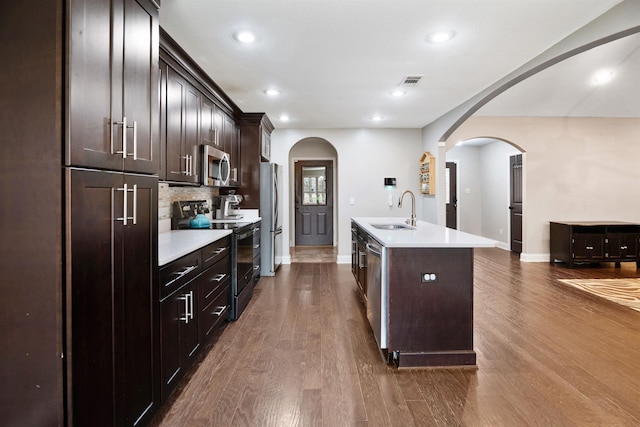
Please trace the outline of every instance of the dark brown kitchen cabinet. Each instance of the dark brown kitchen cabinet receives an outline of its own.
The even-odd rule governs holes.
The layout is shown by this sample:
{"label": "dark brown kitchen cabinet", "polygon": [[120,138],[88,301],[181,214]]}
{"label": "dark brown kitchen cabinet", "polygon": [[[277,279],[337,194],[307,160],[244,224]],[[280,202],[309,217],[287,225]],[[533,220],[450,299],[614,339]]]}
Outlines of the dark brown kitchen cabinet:
{"label": "dark brown kitchen cabinet", "polygon": [[164,114],[166,153],[165,180],[170,181],[182,182],[196,184],[200,181],[199,172],[200,168],[199,137],[201,93],[180,74],[170,66],[165,66],[166,83],[166,99],[161,99],[161,110]]}
{"label": "dark brown kitchen cabinet", "polygon": [[113,0],[109,1],[79,0],[69,2],[68,71],[68,133],[65,154],[66,165],[155,174],[160,170],[160,148],[158,116],[158,83],[159,31],[157,6],[150,0]]}
{"label": "dark brown kitchen cabinet", "polygon": [[238,135],[238,130],[235,122],[233,118],[227,115],[222,115],[222,119],[224,123],[223,135],[224,137],[224,151],[229,154],[230,168],[230,173],[229,186],[239,186],[241,182],[241,168],[240,161],[241,157],[240,150],[240,141]]}
{"label": "dark brown kitchen cabinet", "polygon": [[69,279],[66,298],[67,354],[68,417],[70,425],[117,426],[146,424],[159,405],[159,354],[156,304],[158,287],[154,284],[154,273],[157,263],[157,177],[68,168],[65,173],[69,190],[67,220],[70,228],[67,237],[67,273]]}
{"label": "dark brown kitchen cabinet", "polygon": [[629,261],[640,263],[639,247],[640,243],[640,224],[621,222],[610,222],[585,221],[581,222],[550,222],[550,262],[560,261],[565,263],[570,267],[579,264],[607,262],[613,262],[617,263]]}
{"label": "dark brown kitchen cabinet", "polygon": [[223,138],[221,137],[223,125],[222,115],[213,101],[209,100],[206,96],[202,96],[201,113],[200,143],[213,146],[223,151]]}
{"label": "dark brown kitchen cabinet", "polygon": [[160,337],[161,391],[162,401],[166,400],[209,340],[222,325],[223,321],[228,319],[231,307],[230,280],[231,274],[230,257],[231,239],[226,236],[202,248],[181,257],[159,268],[160,302]]}
{"label": "dark brown kitchen cabinet", "polygon": [[240,187],[238,191],[243,197],[242,207],[252,209],[260,209],[260,161],[269,161],[269,158],[263,156],[264,152],[263,148],[268,138],[270,145],[270,135],[274,128],[273,125],[267,115],[263,113],[245,113],[239,122],[240,134],[241,157],[240,160]]}
{"label": "dark brown kitchen cabinet", "polygon": [[161,343],[161,355],[162,401],[166,399],[182,377],[196,355],[200,346],[199,331],[198,289],[196,280],[192,280],[160,303]]}
{"label": "dark brown kitchen cabinet", "polygon": [[362,295],[366,298],[367,292],[367,253],[366,246],[368,234],[353,222],[351,223],[352,236],[352,271]]}

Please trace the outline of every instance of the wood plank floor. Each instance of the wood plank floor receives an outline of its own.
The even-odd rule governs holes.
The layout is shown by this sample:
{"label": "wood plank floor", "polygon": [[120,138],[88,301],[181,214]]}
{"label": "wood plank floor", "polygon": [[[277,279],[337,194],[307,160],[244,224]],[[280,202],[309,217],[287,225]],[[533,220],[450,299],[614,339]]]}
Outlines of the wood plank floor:
{"label": "wood plank floor", "polygon": [[397,369],[383,363],[370,330],[349,265],[330,263],[299,263],[283,266],[275,278],[262,278],[256,288],[256,295],[240,320],[228,324],[209,353],[151,422],[153,426],[527,426],[640,426],[640,313],[577,291],[555,280],[562,278],[640,277],[635,263],[571,269],[545,263],[522,263],[510,253],[499,249],[480,249],[475,252],[474,346],[478,356],[478,369]]}

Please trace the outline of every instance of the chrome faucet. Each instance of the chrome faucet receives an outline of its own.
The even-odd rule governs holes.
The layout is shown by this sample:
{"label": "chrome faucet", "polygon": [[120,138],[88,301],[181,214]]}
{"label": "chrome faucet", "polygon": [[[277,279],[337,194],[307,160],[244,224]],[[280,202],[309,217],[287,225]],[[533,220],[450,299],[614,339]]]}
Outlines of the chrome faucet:
{"label": "chrome faucet", "polygon": [[415,200],[415,196],[413,192],[409,190],[405,190],[402,194],[399,199],[398,206],[399,208],[402,207],[402,202],[403,198],[407,193],[411,196],[412,202],[412,209],[411,218],[406,220],[405,222],[410,225],[412,226],[416,226],[416,215]]}

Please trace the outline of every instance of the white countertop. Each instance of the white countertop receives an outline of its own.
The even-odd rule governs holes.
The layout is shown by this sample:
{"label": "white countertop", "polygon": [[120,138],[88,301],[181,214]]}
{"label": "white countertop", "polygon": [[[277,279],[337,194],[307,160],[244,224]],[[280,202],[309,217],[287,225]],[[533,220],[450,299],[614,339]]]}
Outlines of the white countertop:
{"label": "white countertop", "polygon": [[202,229],[194,230],[189,229],[185,230],[175,230],[163,232],[158,234],[158,265],[162,266],[181,257],[199,249],[221,238],[231,234],[233,230],[218,230]]}
{"label": "white countertop", "polygon": [[384,230],[373,227],[371,224],[405,224],[406,217],[357,217],[351,219],[355,222],[378,241],[386,247],[407,248],[462,248],[485,247],[495,247],[498,243],[494,240],[478,236],[442,226],[422,221],[417,221],[417,225],[414,229]]}

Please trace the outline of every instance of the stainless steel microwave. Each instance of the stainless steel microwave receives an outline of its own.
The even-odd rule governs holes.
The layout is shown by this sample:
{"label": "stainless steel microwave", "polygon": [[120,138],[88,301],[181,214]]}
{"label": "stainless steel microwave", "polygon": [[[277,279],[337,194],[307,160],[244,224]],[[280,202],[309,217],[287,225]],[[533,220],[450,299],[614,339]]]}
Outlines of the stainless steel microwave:
{"label": "stainless steel microwave", "polygon": [[202,183],[206,186],[217,187],[228,186],[230,175],[230,163],[228,154],[210,145],[202,145],[201,154],[202,152]]}

